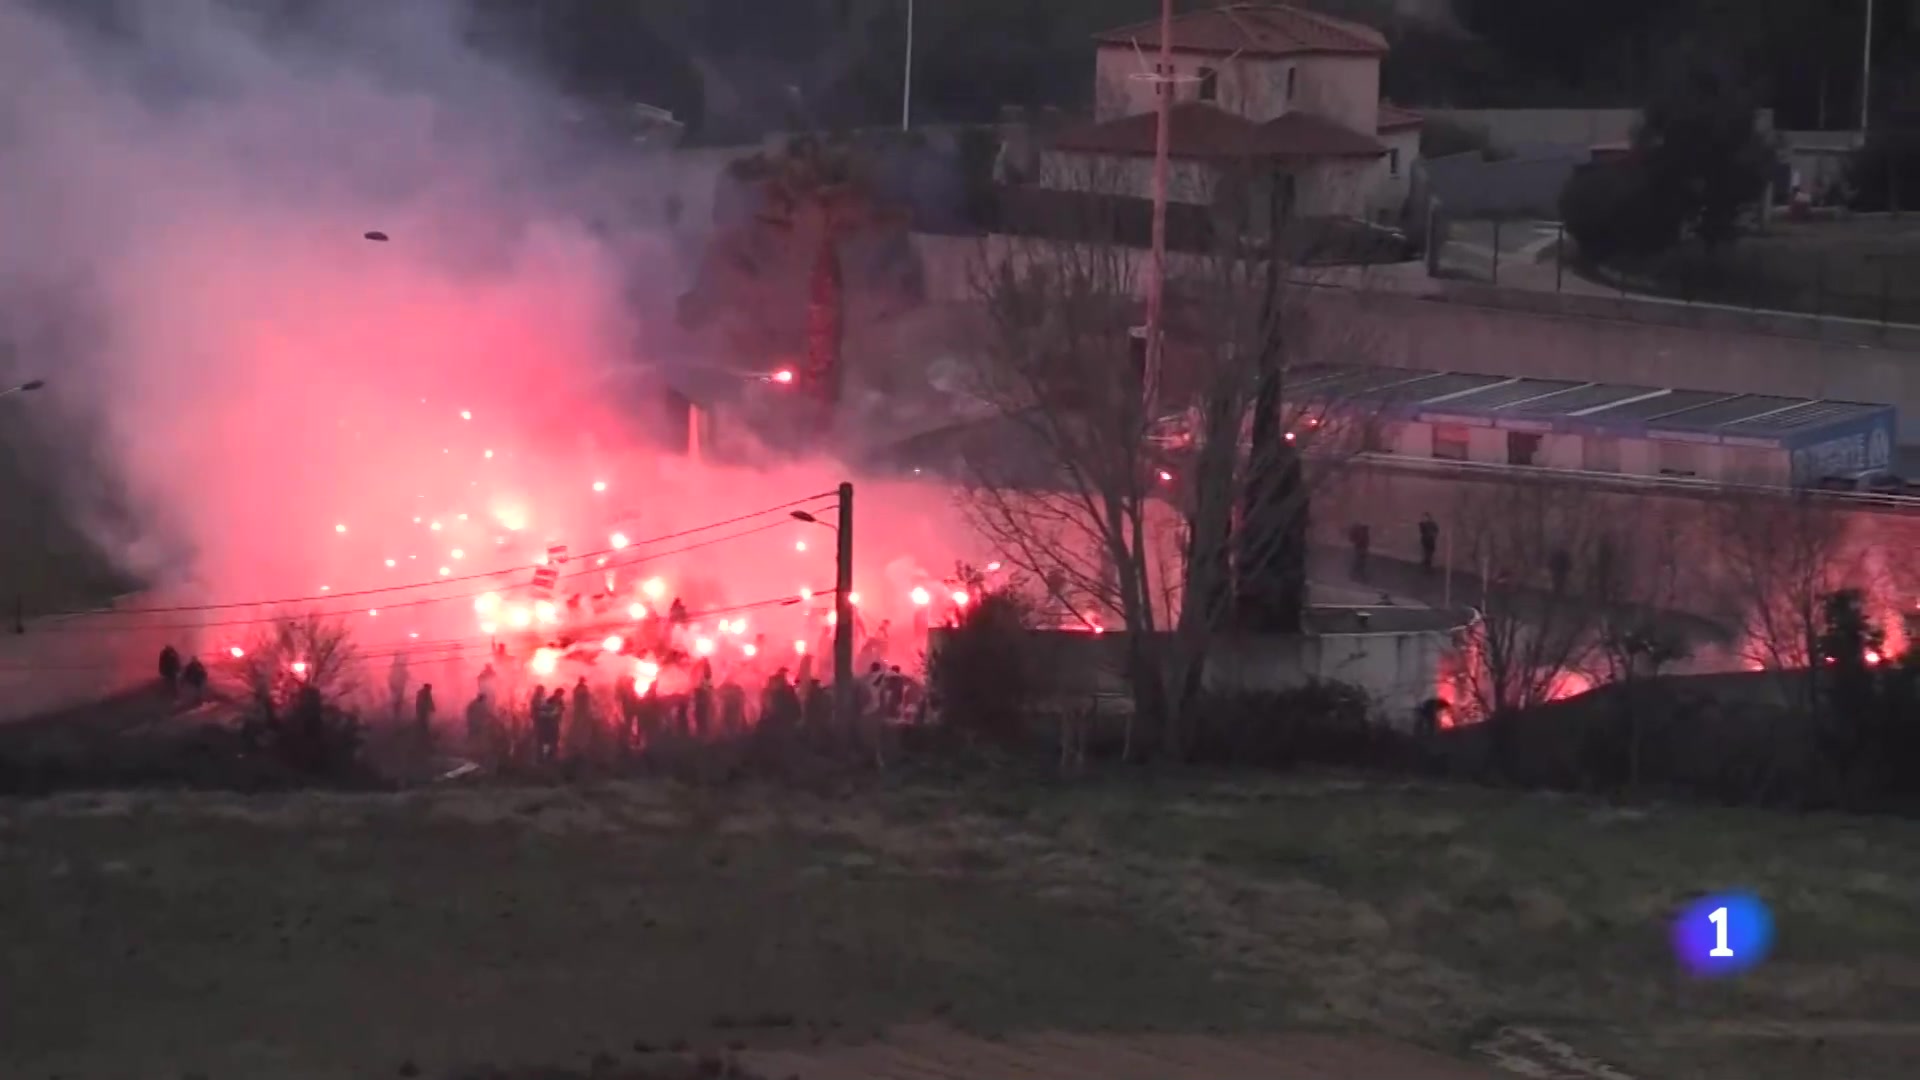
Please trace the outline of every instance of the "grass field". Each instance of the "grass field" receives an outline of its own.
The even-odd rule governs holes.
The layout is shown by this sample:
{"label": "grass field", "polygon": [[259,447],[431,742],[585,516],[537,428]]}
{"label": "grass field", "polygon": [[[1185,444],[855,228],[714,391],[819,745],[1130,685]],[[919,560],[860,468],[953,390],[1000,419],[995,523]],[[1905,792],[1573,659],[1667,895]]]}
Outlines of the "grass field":
{"label": "grass field", "polygon": [[[434,1077],[471,1062],[580,1067],[670,1048],[715,1052],[861,1042],[898,1026],[936,1022],[972,1032],[1314,1029],[1376,1033],[1457,1055],[1503,1024],[1537,1028],[1641,1077],[1897,1076],[1920,1046],[1919,827],[1905,823],[1697,809],[1621,810],[1569,798],[1317,779],[1230,782],[1197,778],[1090,782],[1084,785],[906,783],[831,798],[763,788],[700,790],[663,784],[269,797],[102,794],[0,804],[1,1074],[10,1077]],[[1733,983],[1703,984],[1677,975],[1667,953],[1665,919],[1691,893],[1737,884],[1755,888],[1775,906],[1781,944],[1769,964]]]}

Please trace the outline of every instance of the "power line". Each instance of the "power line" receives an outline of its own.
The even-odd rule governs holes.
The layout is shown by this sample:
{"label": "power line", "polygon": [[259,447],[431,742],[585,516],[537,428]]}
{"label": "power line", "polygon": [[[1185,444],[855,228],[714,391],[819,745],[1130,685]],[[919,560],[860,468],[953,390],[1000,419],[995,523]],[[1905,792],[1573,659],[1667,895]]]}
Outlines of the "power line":
{"label": "power line", "polygon": [[[388,659],[403,656],[428,662],[455,660],[492,654],[495,635],[474,636],[416,641],[404,646],[393,646],[384,651],[364,652],[355,651],[351,658],[357,661]],[[772,607],[795,606],[803,601],[797,594],[688,612],[686,618],[694,620]],[[118,670],[126,665],[118,663],[55,665],[37,664],[13,666],[0,665],[0,674],[29,673],[52,671],[95,671]],[[836,591],[829,589],[808,591],[812,597],[833,597]],[[221,652],[218,662],[229,663],[244,661],[244,657],[235,658]]]}
{"label": "power line", "polygon": [[[229,610],[252,607],[284,606],[381,595],[495,578],[524,571],[529,567],[520,566],[458,576],[440,577],[421,582],[336,593],[331,592],[299,597],[191,605],[161,606],[140,608],[59,610],[41,613],[33,617],[80,616],[113,617]],[[610,547],[583,553],[569,558],[588,559],[611,555],[630,547],[640,547],[690,536],[836,497],[836,493],[828,492],[687,529],[639,540],[620,548]],[[481,594],[466,593],[440,599],[457,599]],[[406,603],[385,605],[392,608],[414,606]],[[432,603],[436,599],[415,603]]]}
{"label": "power line", "polygon": [[[71,623],[35,628],[35,633],[66,634],[104,633],[132,633],[148,631],[186,631],[279,623],[298,618],[338,618],[367,616],[370,611],[387,612],[473,598],[495,592],[507,592],[531,587],[531,582],[386,604],[372,609],[360,608],[300,613],[281,613],[237,619],[186,623],[151,623],[95,625]],[[649,552],[592,568],[597,572],[642,565],[664,558],[724,543],[787,526],[790,522],[782,520],[672,549]],[[221,610],[227,605],[214,608],[146,609],[151,613],[174,611]],[[592,558],[599,553],[590,553],[579,558]],[[688,535],[698,530],[689,530],[676,535]]]}

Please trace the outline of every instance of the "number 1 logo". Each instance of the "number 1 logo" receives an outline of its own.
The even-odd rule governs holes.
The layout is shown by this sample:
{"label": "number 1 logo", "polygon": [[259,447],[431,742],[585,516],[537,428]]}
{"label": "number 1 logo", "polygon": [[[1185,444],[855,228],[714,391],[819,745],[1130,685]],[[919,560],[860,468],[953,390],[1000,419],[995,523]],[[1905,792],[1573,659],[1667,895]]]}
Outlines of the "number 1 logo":
{"label": "number 1 logo", "polygon": [[1727,907],[1722,906],[1712,911],[1707,918],[1713,924],[1715,932],[1715,945],[1707,955],[1713,958],[1732,958],[1735,952],[1728,946],[1729,932],[1729,911]]}

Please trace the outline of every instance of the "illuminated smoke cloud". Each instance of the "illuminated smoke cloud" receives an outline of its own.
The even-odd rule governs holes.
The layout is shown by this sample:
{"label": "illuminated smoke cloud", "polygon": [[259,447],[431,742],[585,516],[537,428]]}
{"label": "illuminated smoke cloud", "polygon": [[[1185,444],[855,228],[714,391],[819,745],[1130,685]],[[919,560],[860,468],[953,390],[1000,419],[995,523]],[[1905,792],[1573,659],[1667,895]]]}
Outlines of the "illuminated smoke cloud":
{"label": "illuminated smoke cloud", "polygon": [[[35,406],[45,430],[71,432],[69,460],[105,460],[104,476],[75,466],[65,479],[76,511],[95,511],[108,496],[132,507],[121,525],[96,512],[87,518],[121,564],[183,603],[338,593],[479,572],[531,557],[552,539],[585,550],[644,539],[831,487],[843,475],[826,464],[766,472],[702,468],[644,450],[651,415],[608,374],[643,365],[649,307],[668,310],[681,287],[669,253],[644,234],[620,230],[622,206],[593,202],[606,191],[632,202],[646,176],[632,161],[562,145],[559,101],[517,72],[468,49],[454,4],[323,4],[329,19],[296,30],[207,1],[124,5],[112,33],[88,28],[79,13],[101,6],[0,2],[0,327],[33,346],[50,386]],[[745,547],[712,549],[659,564],[703,603],[736,602],[831,585],[831,536],[793,523]],[[860,531],[875,566],[873,589],[901,590],[902,570],[878,568],[907,554],[936,576],[962,551],[945,491],[899,486],[866,494]],[[471,600],[406,608],[407,594],[331,605],[366,609],[353,626],[363,644],[475,634]],[[184,643],[225,653],[235,630]]]}

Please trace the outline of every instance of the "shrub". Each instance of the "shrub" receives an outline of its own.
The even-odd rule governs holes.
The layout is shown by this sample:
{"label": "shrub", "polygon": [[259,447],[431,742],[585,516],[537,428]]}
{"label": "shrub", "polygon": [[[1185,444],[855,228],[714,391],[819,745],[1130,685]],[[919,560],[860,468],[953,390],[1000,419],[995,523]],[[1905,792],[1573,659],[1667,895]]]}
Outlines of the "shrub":
{"label": "shrub", "polygon": [[247,752],[265,757],[298,776],[317,779],[355,779],[363,770],[363,732],[357,715],[339,706],[354,691],[354,657],[349,634],[341,625],[311,615],[279,620],[245,647],[238,672],[246,698],[241,729]]}
{"label": "shrub", "polygon": [[1574,171],[1560,195],[1560,213],[1568,235],[1573,238],[1583,259],[1598,263],[1622,256],[1651,254],[1673,247],[1680,238],[1681,221],[1655,198],[1644,168],[1635,161],[1587,165]]}
{"label": "shrub", "polygon": [[1877,211],[1920,208],[1920,129],[1902,128],[1873,132],[1865,143],[1850,156],[1846,170],[1846,182],[1852,208],[1861,211]]}
{"label": "shrub", "polygon": [[979,575],[962,568],[961,579],[972,584],[973,598],[955,622],[941,632],[937,647],[930,649],[926,664],[927,682],[937,723],[951,730],[997,742],[1014,742],[1026,733],[1028,720],[1040,694],[1040,682],[1030,633],[1035,625],[1035,605],[1015,583],[984,588]]}
{"label": "shrub", "polygon": [[1315,680],[1285,691],[1212,694],[1197,705],[1193,757],[1203,763],[1278,768],[1312,764],[1375,768],[1408,768],[1424,759],[1416,740],[1409,734],[1396,731],[1374,719],[1372,699],[1360,688],[1335,681]]}

